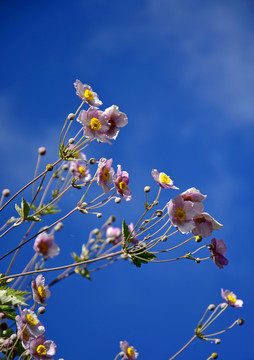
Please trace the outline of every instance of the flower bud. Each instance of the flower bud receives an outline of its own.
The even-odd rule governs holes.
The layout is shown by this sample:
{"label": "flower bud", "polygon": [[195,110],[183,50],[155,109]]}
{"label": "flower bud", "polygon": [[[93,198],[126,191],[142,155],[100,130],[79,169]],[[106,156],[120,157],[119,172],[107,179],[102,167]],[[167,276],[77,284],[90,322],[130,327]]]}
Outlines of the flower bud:
{"label": "flower bud", "polygon": [[197,243],[202,241],[202,236],[198,235],[199,236],[196,236],[195,240]]}
{"label": "flower bud", "polygon": [[44,155],[46,154],[46,148],[44,147],[39,147],[38,150],[39,155],[43,156]]}
{"label": "flower bud", "polygon": [[47,164],[46,167],[47,172],[48,171],[52,171],[53,169],[53,165],[51,164]]}
{"label": "flower bud", "polygon": [[244,324],[244,319],[243,318],[239,318],[237,321],[238,325],[240,325],[240,326]]}
{"label": "flower bud", "polygon": [[118,197],[116,198],[115,199],[115,203],[117,204],[121,203],[121,199],[122,198]]}
{"label": "flower bud", "polygon": [[42,306],[38,308],[38,314],[44,314],[46,309],[44,308],[46,307]]}
{"label": "flower bud", "polygon": [[74,138],[70,138],[68,141],[69,144],[74,144],[75,140]]}
{"label": "flower bud", "polygon": [[148,191],[149,193],[151,189],[150,186],[145,186],[144,188],[144,192],[148,193]]}
{"label": "flower bud", "polygon": [[54,227],[54,230],[57,231],[61,230],[63,227],[64,226],[62,222],[57,223]]}
{"label": "flower bud", "polygon": [[73,120],[75,118],[75,114],[74,113],[70,113],[67,118],[69,119],[67,120]]}
{"label": "flower bud", "polygon": [[96,217],[97,215],[97,218],[101,218],[102,217],[102,213],[97,213]]}
{"label": "flower bud", "polygon": [[63,170],[66,170],[64,171],[68,170],[69,166],[68,164],[64,164],[63,166]]}
{"label": "flower bud", "polygon": [[211,358],[213,359],[217,359],[218,358],[218,354],[216,353],[212,353]]}
{"label": "flower bud", "polygon": [[160,240],[164,242],[167,241],[167,236],[163,235]]}
{"label": "flower bud", "polygon": [[91,158],[90,160],[89,158],[89,163],[93,165],[96,163],[96,159],[95,158]]}
{"label": "flower bud", "polygon": [[215,344],[220,344],[221,342],[221,340],[220,339],[216,339],[215,342]]}
{"label": "flower bud", "polygon": [[8,326],[6,322],[2,322],[0,325],[1,330],[3,331],[8,329]]}
{"label": "flower bud", "polygon": [[213,311],[215,309],[215,305],[214,304],[210,304],[208,307],[208,310]]}
{"label": "flower bud", "polygon": [[8,197],[10,194],[10,190],[8,189],[3,189],[2,194],[3,197]]}
{"label": "flower bud", "polygon": [[162,210],[156,210],[155,214],[156,214],[157,217],[161,217],[163,214]]}
{"label": "flower bud", "polygon": [[10,337],[11,341],[13,341],[14,342],[17,338],[17,334],[15,333],[13,333]]}
{"label": "flower bud", "polygon": [[211,250],[214,248],[213,244],[208,244],[207,247],[210,251]]}
{"label": "flower bud", "polygon": [[195,259],[196,263],[200,263],[201,259],[200,261],[200,258],[197,258]]}

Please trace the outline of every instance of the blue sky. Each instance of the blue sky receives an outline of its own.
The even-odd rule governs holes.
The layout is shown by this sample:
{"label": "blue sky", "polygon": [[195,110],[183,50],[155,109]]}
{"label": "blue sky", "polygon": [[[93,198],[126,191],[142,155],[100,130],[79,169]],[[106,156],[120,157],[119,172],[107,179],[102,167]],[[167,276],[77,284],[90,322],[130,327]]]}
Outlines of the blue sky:
{"label": "blue sky", "polygon": [[[156,168],[169,174],[181,191],[194,186],[207,196],[204,209],[224,225],[215,237],[224,239],[228,247],[229,265],[220,271],[211,261],[198,264],[186,261],[169,264],[151,264],[138,269],[127,262],[118,263],[95,274],[91,283],[78,277],[72,278],[54,288],[43,322],[47,328],[47,337],[55,340],[58,346],[57,358],[87,357],[95,360],[103,358],[112,359],[118,353],[119,340],[128,340],[140,351],[140,359],[168,359],[193,335],[193,329],[207,304],[220,302],[220,287],[234,290],[244,301],[244,309],[232,309],[218,323],[219,330],[239,317],[247,319],[244,327],[237,327],[222,336],[222,343],[218,345],[196,341],[179,359],[205,359],[215,350],[222,359],[252,359],[253,312],[251,299],[254,294],[250,281],[253,272],[252,207],[253,139],[254,111],[254,28],[253,19],[254,7],[252,1],[149,0],[145,1],[39,1],[2,1],[0,7],[1,76],[0,91],[0,154],[2,166],[1,177],[1,188],[9,187],[13,193],[33,175],[38,146],[46,146],[48,151],[45,163],[56,160],[58,138],[65,116],[80,106],[72,84],[77,78],[91,85],[100,96],[105,108],[115,104],[129,117],[129,125],[122,130],[113,145],[93,143],[87,151],[87,156],[114,158],[115,168],[118,163],[130,173],[130,184],[134,200],[110,211],[118,216],[116,225],[120,226],[123,216],[127,222],[137,221],[144,202],[143,187],[150,184],[156,192],[156,185],[151,176],[151,169]],[[79,252],[82,244],[91,229],[101,225],[98,219],[85,219],[81,214],[68,220],[57,241],[61,249],[61,257],[49,265],[71,262],[69,251]],[[161,194],[164,204],[179,193],[165,191]],[[3,246],[4,250],[17,241],[13,234]],[[74,196],[67,199],[67,207],[75,204]],[[21,270],[23,265],[21,258],[16,270]]]}

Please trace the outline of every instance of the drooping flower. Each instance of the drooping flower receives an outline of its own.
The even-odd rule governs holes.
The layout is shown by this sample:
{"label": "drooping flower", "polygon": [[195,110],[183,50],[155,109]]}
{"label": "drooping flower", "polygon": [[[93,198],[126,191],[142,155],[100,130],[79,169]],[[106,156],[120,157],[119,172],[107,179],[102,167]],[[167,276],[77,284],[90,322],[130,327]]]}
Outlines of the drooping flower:
{"label": "drooping flower", "polygon": [[224,256],[226,252],[227,248],[226,244],[225,243],[222,239],[216,240],[214,237],[211,241],[212,247],[210,250],[210,251],[212,255],[212,259],[217,266],[221,269],[224,266],[228,264],[229,260]]}
{"label": "drooping flower", "polygon": [[118,106],[114,105],[111,106],[104,111],[107,116],[108,116],[108,120],[109,128],[106,133],[109,139],[116,139],[120,129],[118,128],[126,126],[128,122],[128,119],[125,113],[120,112]]}
{"label": "drooping flower", "polygon": [[46,299],[50,297],[50,292],[47,285],[46,287],[45,284],[45,279],[41,274],[36,277],[35,281],[32,281],[32,290],[33,298],[35,302],[44,306],[47,305],[47,304],[44,299]]}
{"label": "drooping flower", "polygon": [[162,172],[159,173],[157,169],[153,169],[152,171],[152,175],[154,179],[158,184],[160,186],[165,189],[180,189],[173,185],[173,181],[169,176]]}
{"label": "drooping flower", "polygon": [[30,342],[29,351],[32,357],[37,360],[48,360],[53,359],[52,356],[54,356],[56,352],[56,344],[51,340],[46,340],[44,336],[42,335],[41,335],[34,339]]}
{"label": "drooping flower", "polygon": [[22,310],[20,306],[19,307],[20,315],[17,315],[15,319],[16,320],[18,335],[21,339],[24,347],[26,349],[31,340],[45,333],[45,327],[42,325],[37,316],[32,310],[26,309]]}
{"label": "drooping flower", "polygon": [[108,226],[106,232],[106,236],[109,242],[113,244],[113,245],[117,245],[118,243],[122,242],[123,238],[122,237],[122,233],[120,228],[111,226]]}
{"label": "drooping flower", "polygon": [[206,237],[210,236],[213,230],[218,230],[224,226],[218,222],[211,216],[207,213],[205,212],[200,214],[199,214],[194,217],[195,227],[192,231],[193,234],[197,236],[198,235],[202,235],[200,236]]}
{"label": "drooping flower", "polygon": [[110,186],[108,185],[113,183],[114,171],[115,170],[111,167],[112,165],[113,159],[110,159],[108,160],[104,158],[101,158],[99,162],[98,167],[97,181],[98,185],[102,187],[103,191],[106,193],[110,191]]}
{"label": "drooping flower", "polygon": [[120,341],[120,347],[122,351],[122,353],[123,359],[132,360],[138,359],[137,358],[139,354],[134,347],[129,345],[127,341]]}
{"label": "drooping flower", "polygon": [[167,204],[168,213],[173,226],[177,227],[178,230],[183,233],[187,233],[191,232],[194,228],[195,227],[195,223],[193,219],[198,213],[199,215],[199,204],[197,204],[191,201],[185,201],[181,195],[179,195],[173,199],[170,200]]}
{"label": "drooping flower", "polygon": [[79,115],[77,119],[77,121],[81,123],[83,127],[84,131],[84,136],[91,139],[97,138],[97,141],[104,142],[109,142],[108,136],[107,136],[106,132],[109,130],[108,117],[105,113],[98,109],[94,107],[90,107],[86,112],[86,110],[82,110]]}
{"label": "drooping flower", "polygon": [[34,245],[33,247],[36,252],[41,255],[45,258],[52,258],[60,253],[60,249],[58,246],[54,241],[54,235],[53,233],[49,234],[45,231],[44,231],[37,236],[35,240]]}
{"label": "drooping flower", "polygon": [[92,87],[86,84],[83,84],[80,80],[76,80],[74,84],[74,85],[76,89],[76,94],[83,100],[88,104],[91,106],[98,107],[101,105],[102,105],[102,101],[100,101],[98,96],[97,93],[93,92]]}
{"label": "drooping flower", "polygon": [[121,165],[118,165],[117,168],[117,174],[115,175],[114,182],[117,192],[120,196],[121,196],[127,201],[131,200],[131,192],[128,186],[129,180],[129,176],[128,172],[124,171],[121,170]]}
{"label": "drooping flower", "polygon": [[195,207],[198,212],[200,213],[203,211],[204,207],[202,203],[206,198],[208,196],[201,194],[199,190],[193,187],[191,188],[186,190],[185,192],[181,193],[181,195],[184,201],[190,201],[194,203],[195,203]]}
{"label": "drooping flower", "polygon": [[86,159],[86,155],[84,153],[80,152],[78,154],[78,159],[70,161],[70,167],[69,169],[73,176],[73,177],[77,178],[81,181],[86,182],[90,180],[91,179],[91,175],[89,169],[89,168],[87,165]]}
{"label": "drooping flower", "polygon": [[229,290],[225,290],[221,289],[221,294],[222,298],[226,301],[226,303],[233,307],[242,307],[243,305],[243,300],[237,299],[237,297],[234,293]]}

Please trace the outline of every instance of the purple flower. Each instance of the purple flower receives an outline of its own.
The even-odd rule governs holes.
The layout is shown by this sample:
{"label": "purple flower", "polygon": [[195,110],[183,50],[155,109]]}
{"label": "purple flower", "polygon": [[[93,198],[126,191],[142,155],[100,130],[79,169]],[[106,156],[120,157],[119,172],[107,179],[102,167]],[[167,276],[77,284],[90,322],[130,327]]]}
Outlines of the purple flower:
{"label": "purple flower", "polygon": [[228,260],[224,255],[225,255],[227,248],[226,244],[225,243],[222,239],[216,240],[214,237],[211,241],[212,247],[210,250],[210,251],[212,255],[212,259],[214,262],[220,269],[224,267],[223,266],[227,265],[229,261]]}
{"label": "purple flower", "polygon": [[52,356],[54,356],[56,352],[56,345],[53,341],[49,340],[46,340],[44,336],[42,335],[41,335],[31,341],[30,344],[29,350],[32,357],[37,360],[52,359]]}
{"label": "purple flower", "polygon": [[193,187],[189,189],[182,193],[181,194],[182,197],[184,201],[190,201],[194,203],[195,203],[195,207],[198,212],[200,213],[203,211],[204,207],[202,203],[206,198],[207,196],[200,193],[200,191]]}
{"label": "purple flower", "polygon": [[185,201],[181,195],[179,195],[173,199],[170,200],[167,205],[168,213],[170,217],[170,219],[173,225],[178,228],[179,231],[183,233],[187,233],[191,232],[194,228],[195,227],[195,223],[193,219],[199,212],[199,204],[197,204],[191,201]]}
{"label": "purple flower", "polygon": [[194,217],[195,227],[192,231],[193,234],[197,236],[198,235],[202,235],[200,236],[206,237],[210,236],[213,230],[217,230],[221,228],[222,228],[223,225],[218,222],[211,216],[208,213],[204,212],[205,213],[198,214],[198,215]]}
{"label": "purple flower", "polygon": [[18,314],[15,319],[17,326],[18,335],[21,339],[23,345],[25,349],[29,346],[30,341],[36,337],[45,333],[45,328],[38,319],[38,318],[35,313],[31,310],[27,309],[22,310],[20,306],[19,305],[20,317]]}
{"label": "purple flower", "polygon": [[116,105],[112,105],[112,106],[108,108],[104,111],[106,115],[107,115],[109,120],[108,119],[109,128],[106,133],[109,139],[116,139],[120,129],[118,128],[126,126],[128,122],[128,120],[127,115],[119,111],[119,109]]}
{"label": "purple flower", "polygon": [[121,170],[121,165],[118,165],[117,168],[117,174],[115,175],[114,182],[117,192],[120,196],[125,197],[123,198],[127,201],[131,200],[131,192],[128,186],[129,180],[129,176],[128,172],[124,171]]}
{"label": "purple flower", "polygon": [[97,93],[93,92],[92,88],[88,85],[87,84],[83,84],[80,80],[76,80],[76,81],[74,84],[74,85],[76,89],[76,93],[80,98],[91,106],[98,107],[101,105],[102,105],[102,103],[99,99]]}
{"label": "purple flower", "polygon": [[221,289],[221,294],[222,298],[226,301],[226,303],[233,307],[242,307],[243,305],[243,301],[239,299],[237,299],[237,297],[234,293],[229,290],[225,290]]}
{"label": "purple flower", "polygon": [[45,258],[52,258],[60,253],[60,249],[54,241],[54,236],[53,234],[49,234],[45,232],[42,232],[36,237],[33,248],[37,253],[41,255]]}
{"label": "purple flower", "polygon": [[84,132],[84,136],[91,139],[97,138],[97,141],[104,142],[109,142],[108,136],[107,136],[106,132],[109,130],[108,117],[105,113],[101,111],[94,107],[90,107],[86,112],[86,110],[82,110],[79,115],[77,119],[77,121],[81,123],[83,126]]}
{"label": "purple flower", "polygon": [[108,226],[106,232],[106,236],[109,242],[114,244],[115,245],[116,245],[121,242],[122,242],[122,233],[120,228],[111,226]]}
{"label": "purple flower", "polygon": [[137,232],[133,231],[134,227],[134,224],[132,222],[128,225],[128,229],[131,233],[131,243],[135,245],[137,245],[139,242],[139,240],[136,236],[135,238],[136,233]]}
{"label": "purple flower", "polygon": [[76,160],[71,161],[69,169],[73,176],[73,177],[77,178],[81,181],[86,182],[90,180],[91,179],[91,175],[88,168],[86,160],[86,156],[84,153],[80,152],[78,155],[78,159]]}
{"label": "purple flower", "polygon": [[164,173],[163,172],[159,173],[157,169],[153,169],[152,171],[152,175],[154,179],[158,184],[160,186],[165,189],[180,189],[174,186],[173,187],[173,182],[171,178],[170,180],[170,177]]}
{"label": "purple flower", "polygon": [[120,341],[120,347],[122,351],[123,355],[123,359],[132,360],[133,360],[137,359],[138,355],[139,355],[135,348],[131,346],[130,347],[127,341]]}
{"label": "purple flower", "polygon": [[114,171],[115,170],[111,167],[112,165],[113,159],[110,159],[108,160],[104,158],[101,158],[99,162],[98,167],[97,181],[98,185],[102,187],[103,191],[106,193],[110,191],[110,186],[108,185],[113,183]]}
{"label": "purple flower", "polygon": [[47,305],[47,304],[44,299],[46,299],[50,297],[50,292],[47,285],[46,287],[45,284],[45,279],[41,274],[36,277],[35,281],[32,281],[32,288],[33,298],[35,302],[44,306]]}

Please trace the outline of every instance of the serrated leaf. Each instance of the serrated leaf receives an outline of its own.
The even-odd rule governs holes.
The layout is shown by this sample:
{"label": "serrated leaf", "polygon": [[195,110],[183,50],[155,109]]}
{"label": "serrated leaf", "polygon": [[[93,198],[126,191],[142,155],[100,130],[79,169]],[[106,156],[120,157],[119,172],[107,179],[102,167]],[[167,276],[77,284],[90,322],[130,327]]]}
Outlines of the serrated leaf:
{"label": "serrated leaf", "polygon": [[131,255],[131,258],[133,262],[133,264],[137,266],[137,267],[141,267],[141,263],[148,264],[149,261],[156,258],[157,257],[153,254],[149,252],[144,252],[136,255]]}
{"label": "serrated leaf", "polygon": [[38,217],[39,216],[32,215],[25,218],[26,221],[37,221],[38,222],[43,220]]}
{"label": "serrated leaf", "polygon": [[22,196],[22,201],[21,205],[23,216],[22,216],[24,220],[28,217],[30,210],[30,205],[25,201],[23,197]]}
{"label": "serrated leaf", "polygon": [[29,292],[19,291],[21,290],[9,289],[11,288],[1,286],[0,289],[0,305],[14,305],[12,306],[21,305],[27,305],[24,300],[24,296],[28,294],[29,294]]}
{"label": "serrated leaf", "polygon": [[23,213],[21,208],[16,204],[15,203],[15,208],[16,210],[20,216],[21,217],[23,218]]}
{"label": "serrated leaf", "polygon": [[7,305],[0,305],[0,312],[4,312],[7,318],[7,319],[15,321],[15,319],[17,315],[15,310],[11,307]]}
{"label": "serrated leaf", "polygon": [[71,254],[71,255],[75,261],[76,263],[77,261],[77,263],[81,261],[80,257],[74,252],[72,253]]}
{"label": "serrated leaf", "polygon": [[[124,218],[122,224],[122,228],[123,244],[123,248],[125,248],[127,243],[127,247],[128,245],[130,241],[130,236],[131,232],[130,232],[128,227],[125,221],[125,220]],[[127,242],[128,240],[128,244]]]}

